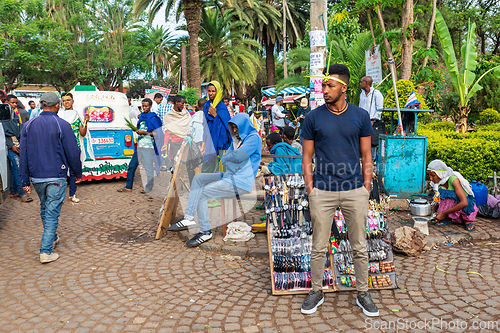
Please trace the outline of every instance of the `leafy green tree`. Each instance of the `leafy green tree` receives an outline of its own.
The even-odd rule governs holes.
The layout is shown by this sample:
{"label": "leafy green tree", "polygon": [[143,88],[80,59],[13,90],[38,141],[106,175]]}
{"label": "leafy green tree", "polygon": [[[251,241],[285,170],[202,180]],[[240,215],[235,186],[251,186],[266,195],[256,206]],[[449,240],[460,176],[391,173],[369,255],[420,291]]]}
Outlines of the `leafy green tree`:
{"label": "leafy green tree", "polygon": [[207,81],[214,80],[218,80],[226,91],[230,91],[233,86],[233,79],[236,86],[243,83],[252,84],[256,81],[258,67],[260,63],[258,54],[252,48],[259,49],[259,44],[254,40],[244,36],[248,36],[248,31],[244,29],[244,23],[236,19],[234,12],[228,11],[221,13],[217,8],[211,9],[208,8],[203,11],[201,24],[202,30],[199,36],[201,41],[201,71],[204,77]]}
{"label": "leafy green tree", "polygon": [[13,90],[22,82],[36,76],[37,69],[42,61],[43,51],[43,41],[40,37],[41,17],[38,12],[42,7],[42,2],[35,0],[29,2],[22,0],[3,0],[0,4],[0,46],[2,46],[2,54],[0,54],[0,83],[2,83],[7,91]]}
{"label": "leafy green tree", "polygon": [[153,65],[157,77],[163,78],[165,73],[169,73],[172,69],[175,58],[174,51],[175,39],[170,30],[160,26],[153,27],[148,24],[147,26],[141,29],[139,35],[141,45],[146,48],[147,56],[147,61]]}
{"label": "leafy green tree", "polygon": [[441,13],[437,10],[436,21],[436,31],[439,37],[441,45],[443,49],[443,57],[454,88],[458,93],[460,100],[458,107],[459,111],[459,129],[462,134],[465,134],[467,130],[467,118],[470,112],[470,100],[477,92],[483,88],[479,83],[487,74],[493,71],[498,75],[500,71],[500,65],[494,67],[485,72],[476,81],[476,76],[475,72],[478,64],[476,59],[477,55],[475,41],[475,23],[470,23],[464,44],[461,49],[463,65],[461,70],[459,70],[454,48],[452,40],[447,26]]}
{"label": "leafy green tree", "polygon": [[189,86],[197,89],[198,93],[201,94],[200,63],[198,37],[200,32],[201,12],[204,7],[205,1],[201,0],[135,0],[134,5],[134,14],[138,16],[149,8],[149,21],[151,22],[164,4],[165,6],[165,17],[167,21],[169,16],[174,14],[178,22],[182,12],[186,21],[186,25],[189,36],[190,49],[189,56]]}

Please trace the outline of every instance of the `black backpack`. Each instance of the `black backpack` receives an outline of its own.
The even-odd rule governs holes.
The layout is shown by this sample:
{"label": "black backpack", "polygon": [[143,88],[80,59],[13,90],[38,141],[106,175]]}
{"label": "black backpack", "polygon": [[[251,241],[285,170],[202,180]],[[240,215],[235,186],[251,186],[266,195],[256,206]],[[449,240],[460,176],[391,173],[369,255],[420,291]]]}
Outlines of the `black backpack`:
{"label": "black backpack", "polygon": [[375,120],[372,126],[374,131],[371,137],[371,144],[374,148],[375,147],[379,145],[379,138],[380,134],[386,134],[386,129],[385,124],[383,121],[379,120]]}

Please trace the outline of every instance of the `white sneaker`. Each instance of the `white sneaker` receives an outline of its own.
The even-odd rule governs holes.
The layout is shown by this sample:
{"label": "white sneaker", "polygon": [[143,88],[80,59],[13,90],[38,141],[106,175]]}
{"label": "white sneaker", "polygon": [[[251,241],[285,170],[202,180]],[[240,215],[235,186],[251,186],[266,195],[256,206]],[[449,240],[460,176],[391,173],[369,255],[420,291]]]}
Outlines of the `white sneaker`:
{"label": "white sneaker", "polygon": [[76,196],[75,194],[74,196],[70,197],[69,196],[70,201],[74,202],[75,203],[81,202],[80,201]]}
{"label": "white sneaker", "polygon": [[52,262],[58,259],[59,257],[60,256],[56,253],[52,252],[49,256],[49,254],[41,253],[40,256],[40,262],[43,263],[47,263]]}
{"label": "white sneaker", "polygon": [[60,240],[59,235],[57,238],[53,243],[53,249],[55,249]]}
{"label": "white sneaker", "polygon": [[187,230],[188,228],[196,225],[196,223],[194,220],[190,220],[185,218],[167,228],[168,231],[176,231]]}

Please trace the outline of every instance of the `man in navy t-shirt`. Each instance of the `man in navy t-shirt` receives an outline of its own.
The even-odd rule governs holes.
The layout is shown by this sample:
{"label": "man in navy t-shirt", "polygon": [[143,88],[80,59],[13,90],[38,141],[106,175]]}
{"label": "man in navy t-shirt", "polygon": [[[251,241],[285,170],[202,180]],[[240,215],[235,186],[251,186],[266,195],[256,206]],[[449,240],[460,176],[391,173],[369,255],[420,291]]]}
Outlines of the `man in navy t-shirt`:
{"label": "man in navy t-shirt", "polygon": [[[313,228],[313,244],[311,258],[312,289],[302,306],[301,312],[305,314],[313,314],[324,301],[322,285],[325,257],[335,212],[338,207],[342,209],[348,231],[349,241],[353,250],[354,264],[358,294],[356,302],[367,316],[378,316],[379,312],[368,291],[368,258],[365,236],[368,203],[372,174],[371,145],[371,135],[373,131],[368,113],[364,110],[347,102],[345,96],[350,77],[349,69],[345,65],[335,64],[328,68],[329,76],[323,80],[322,89],[326,104],[307,113],[301,132],[303,140],[303,158],[302,167],[308,195]],[[314,173],[312,166],[312,154],[316,155]],[[359,157],[361,151],[361,164]]]}

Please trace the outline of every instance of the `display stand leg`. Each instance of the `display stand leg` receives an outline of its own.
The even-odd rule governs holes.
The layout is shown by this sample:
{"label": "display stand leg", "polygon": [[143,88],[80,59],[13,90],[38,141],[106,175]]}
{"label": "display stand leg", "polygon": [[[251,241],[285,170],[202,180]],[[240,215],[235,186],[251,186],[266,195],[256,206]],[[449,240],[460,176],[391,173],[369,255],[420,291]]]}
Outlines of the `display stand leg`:
{"label": "display stand leg", "polygon": [[166,229],[171,225],[172,221],[176,214],[179,201],[178,193],[176,185],[176,181],[181,179],[183,167],[182,169],[181,166],[186,164],[184,162],[187,156],[189,145],[188,143],[183,143],[179,155],[178,160],[176,163],[164,203],[161,216],[159,221],[156,235],[155,239],[159,239],[166,233]]}

